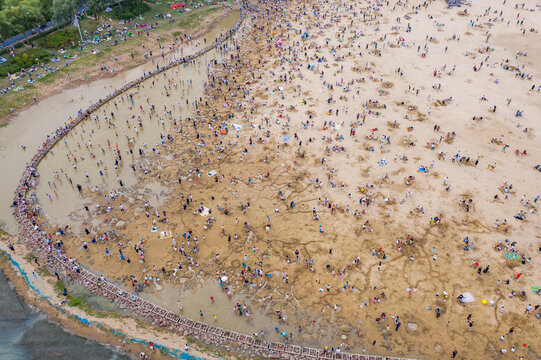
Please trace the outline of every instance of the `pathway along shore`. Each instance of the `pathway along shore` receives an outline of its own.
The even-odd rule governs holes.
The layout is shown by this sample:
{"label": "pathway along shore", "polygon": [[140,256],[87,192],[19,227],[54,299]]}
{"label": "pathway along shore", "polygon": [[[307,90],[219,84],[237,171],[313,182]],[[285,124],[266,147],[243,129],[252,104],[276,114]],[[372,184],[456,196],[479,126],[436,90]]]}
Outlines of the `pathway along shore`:
{"label": "pathway along shore", "polygon": [[212,326],[180,316],[128,292],[109,282],[103,278],[82,267],[73,259],[57,255],[50,250],[40,234],[40,230],[26,212],[26,193],[30,189],[37,165],[59,140],[80,122],[88,118],[90,114],[106,103],[133,87],[148,79],[173,67],[188,63],[210,51],[234,35],[252,9],[247,1],[243,1],[238,22],[225,34],[220,37],[213,43],[194,54],[168,64],[144,75],[138,79],[128,83],[99,102],[91,106],[74,119],[73,122],[60,129],[45,141],[42,146],[32,159],[23,175],[15,192],[14,209],[14,215],[18,224],[20,236],[24,240],[24,244],[41,259],[48,259],[47,265],[59,273],[81,284],[94,294],[103,296],[119,304],[120,308],[128,309],[138,316],[146,317],[156,324],[176,331],[183,336],[190,336],[198,342],[222,347],[228,345],[252,356],[260,356],[290,359],[313,359],[317,358],[326,359],[362,360],[375,359],[400,359],[400,358],[372,356],[362,354],[334,353],[327,350],[303,347],[275,342],[269,342],[247,335]]}

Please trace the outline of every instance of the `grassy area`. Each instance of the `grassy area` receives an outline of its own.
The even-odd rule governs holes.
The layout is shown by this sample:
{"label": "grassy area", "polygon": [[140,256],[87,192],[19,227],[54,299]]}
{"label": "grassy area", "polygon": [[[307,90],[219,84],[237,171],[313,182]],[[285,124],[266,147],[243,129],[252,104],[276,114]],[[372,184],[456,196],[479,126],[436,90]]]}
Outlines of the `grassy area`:
{"label": "grassy area", "polygon": [[50,60],[51,56],[50,52],[42,48],[30,48],[20,52],[14,57],[8,57],[7,62],[0,64],[0,77],[6,77],[10,74],[16,73],[21,69],[30,67],[35,64]]}
{"label": "grassy area", "polygon": [[216,7],[214,8],[210,8],[203,10],[195,12],[188,13],[188,15],[186,15],[178,22],[177,26],[181,27],[182,28],[192,28],[197,26],[203,21],[204,17],[205,17],[219,10],[220,9]]}
{"label": "grassy area", "polygon": [[6,116],[11,113],[11,108],[15,111],[21,108],[25,105],[32,101],[33,95],[37,93],[30,90],[25,91],[13,92],[8,94],[0,96],[0,117]]}
{"label": "grassy area", "polygon": [[46,277],[51,276],[51,275],[47,269],[43,267],[36,268],[36,271],[35,271],[39,276]]}
{"label": "grassy area", "polygon": [[77,28],[72,26],[66,26],[65,28],[57,30],[42,38],[37,41],[40,46],[47,49],[55,50],[68,47],[71,48],[75,48],[77,43],[80,39],[79,33]]}
{"label": "grassy area", "polygon": [[36,255],[32,253],[27,253],[29,254],[25,255],[24,259],[29,262],[33,262],[36,258]]}
{"label": "grassy area", "polygon": [[141,0],[137,0],[133,1],[124,1],[122,5],[117,5],[113,7],[113,11],[107,14],[117,20],[127,20],[141,16],[144,14],[146,15],[150,10],[151,8],[147,3]]}
{"label": "grassy area", "polygon": [[[86,301],[89,295],[73,296],[68,292],[66,297],[67,303],[70,307],[76,307],[80,309],[90,316],[94,316],[100,318],[118,318],[122,316],[114,313],[96,310],[89,305]],[[63,296],[63,292],[66,287],[62,281],[56,281],[54,285],[58,296]]]}
{"label": "grassy area", "polygon": [[[170,8],[172,1],[160,0],[162,1],[147,1],[143,2],[150,8],[148,10],[142,13],[136,13],[134,17],[139,17],[140,14],[143,19],[147,21],[152,20],[155,16],[169,14],[174,15],[179,12]],[[201,3],[207,4],[207,1],[184,1],[186,8],[190,8],[194,11],[198,10],[198,4]],[[115,11],[109,13],[103,12],[99,15],[105,18],[110,19],[108,18],[119,19],[112,16],[119,6],[116,5],[111,8]],[[125,9],[124,2],[123,1],[122,5]],[[212,1],[212,3],[217,3],[216,1]]]}
{"label": "grassy area", "polygon": [[8,94],[0,96],[0,117],[6,116],[11,113],[11,108],[15,111],[21,108],[28,103],[33,99],[33,95],[37,93],[30,90],[26,91],[12,92]]}

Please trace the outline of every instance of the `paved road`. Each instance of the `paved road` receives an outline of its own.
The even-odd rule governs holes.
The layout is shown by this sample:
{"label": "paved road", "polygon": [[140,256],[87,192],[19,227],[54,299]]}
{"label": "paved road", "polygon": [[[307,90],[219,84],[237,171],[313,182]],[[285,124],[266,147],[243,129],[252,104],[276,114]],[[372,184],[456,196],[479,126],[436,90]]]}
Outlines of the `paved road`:
{"label": "paved road", "polygon": [[39,33],[40,31],[44,31],[54,26],[52,22],[48,22],[45,26],[39,27],[37,27],[33,29],[28,30],[25,32],[14,36],[10,38],[0,42],[0,49],[10,46],[35,34]]}

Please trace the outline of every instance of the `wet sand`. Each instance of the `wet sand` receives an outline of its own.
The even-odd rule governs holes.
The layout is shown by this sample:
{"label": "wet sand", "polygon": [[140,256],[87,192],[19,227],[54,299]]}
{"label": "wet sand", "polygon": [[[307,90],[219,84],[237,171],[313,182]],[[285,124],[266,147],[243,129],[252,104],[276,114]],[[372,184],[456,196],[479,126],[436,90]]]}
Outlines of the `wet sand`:
{"label": "wet sand", "polygon": [[[53,238],[84,265],[132,288],[168,308],[183,304],[180,312],[219,326],[253,332],[274,341],[286,333],[288,342],[352,351],[429,358],[450,357],[455,349],[458,358],[539,357],[539,298],[530,287],[540,284],[538,201],[540,173],[533,169],[540,154],[535,115],[539,110],[536,51],[517,55],[539,36],[534,27],[539,16],[534,2],[526,2],[525,9],[515,9],[513,4],[493,5],[481,0],[470,7],[446,9],[444,1],[422,4],[306,3],[260,5],[262,11],[240,32],[234,42],[217,51],[216,61],[210,56],[187,68],[198,84],[179,69],[170,70],[104,107],[60,143],[38,169],[41,175],[37,196]],[[275,22],[265,15],[266,7],[286,15]],[[460,294],[473,295],[474,302],[459,302]],[[67,225],[66,236],[54,232]],[[268,324],[252,318],[266,315]]]}

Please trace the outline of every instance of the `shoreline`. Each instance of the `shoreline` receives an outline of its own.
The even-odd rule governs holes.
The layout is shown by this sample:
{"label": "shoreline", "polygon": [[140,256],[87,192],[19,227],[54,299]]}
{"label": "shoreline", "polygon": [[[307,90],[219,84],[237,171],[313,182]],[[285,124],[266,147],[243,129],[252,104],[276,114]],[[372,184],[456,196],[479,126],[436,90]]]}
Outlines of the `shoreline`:
{"label": "shoreline", "polygon": [[[47,320],[76,335],[96,342],[102,345],[111,347],[116,350],[120,349],[125,353],[135,358],[142,352],[150,355],[152,360],[160,360],[171,359],[172,354],[191,359],[218,359],[210,354],[191,349],[186,353],[178,349],[162,346],[158,341],[151,339],[137,339],[141,341],[152,342],[157,345],[152,349],[147,345],[128,340],[128,336],[106,324],[106,319],[87,321],[88,316],[83,310],[66,305],[61,308],[53,304],[49,296],[39,293],[30,286],[30,282],[25,277],[24,269],[34,266],[23,259],[15,260],[12,255],[7,252],[2,248],[4,243],[0,243],[0,269],[17,295],[23,299],[26,304],[44,314]],[[17,252],[25,251],[24,246],[17,246]],[[40,277],[51,281],[54,276]]]}
{"label": "shoreline", "polygon": [[[68,260],[65,256],[51,255],[50,251],[26,213],[26,207],[23,203],[19,203],[19,199],[24,199],[29,188],[25,184],[29,183],[34,171],[41,160],[54,146],[65,135],[80,122],[90,118],[91,114],[102,106],[140,83],[176,66],[188,63],[218,46],[235,34],[243,23],[246,14],[250,5],[245,0],[241,6],[240,18],[233,28],[229,30],[210,45],[193,54],[169,63],[152,71],[146,73],[141,77],[124,85],[121,89],[115,90],[98,103],[92,105],[78,116],[60,132],[56,134],[46,142],[33,157],[27,169],[24,173],[15,192],[15,201],[17,205],[14,209],[15,218],[19,224],[20,236],[24,238],[24,245],[41,259],[49,259],[48,266],[63,276],[80,283],[94,294],[99,295],[118,303],[121,309],[129,309],[137,316],[142,316],[151,320],[152,324],[176,330],[182,336],[194,338],[196,343],[214,346],[228,351],[234,348],[236,353],[245,354],[250,357],[268,356],[292,359],[306,356],[317,358],[332,358],[335,354],[326,350],[268,341],[250,335],[242,334],[203,323],[178,315],[128,292],[120,288],[86,269],[81,267],[73,259]],[[350,354],[353,360],[363,359],[367,355],[359,354]],[[349,359],[350,353],[341,353],[343,359]]]}
{"label": "shoreline", "polygon": [[[190,351],[186,353],[173,347],[166,347],[153,340],[147,340],[156,344],[154,351],[146,345],[138,344],[143,339],[131,338],[133,342],[128,342],[125,334],[110,328],[103,327],[101,322],[93,322],[93,324],[99,324],[99,328],[93,325],[85,325],[84,318],[70,311],[78,309],[67,306],[62,309],[52,305],[49,301],[39,295],[25,279],[24,274],[11,263],[12,258],[7,249],[3,249],[4,242],[0,242],[0,257],[10,256],[6,261],[0,260],[0,269],[17,295],[24,299],[25,303],[46,315],[47,320],[78,336],[89,339],[106,346],[118,347],[135,358],[143,351],[153,359],[170,359],[171,357],[201,359],[218,359],[208,351],[217,351],[211,348],[206,348],[204,353],[194,349],[190,344]],[[192,41],[197,41],[213,31],[213,25],[229,15],[232,11],[239,11],[234,7],[226,10],[224,14],[215,15],[210,17],[210,22],[205,18],[203,28],[196,32]],[[109,78],[113,78],[135,68],[143,66],[151,62],[151,59],[139,63],[134,66],[128,66],[119,71],[113,73],[107,72],[87,79],[88,85],[96,81]],[[69,89],[75,88],[82,85],[71,79],[68,86],[55,89],[39,100],[41,101]],[[11,114],[7,115],[0,119],[0,124],[8,124],[21,112],[35,104],[29,103]],[[186,338],[175,333],[175,342],[182,340],[188,343],[193,343],[192,339]],[[33,253],[24,245],[16,246],[20,252],[23,248],[27,255]],[[178,49],[172,49],[164,53],[168,57]],[[225,354],[219,353],[219,358],[227,358],[232,357]],[[20,259],[15,263],[20,265],[26,260]],[[108,102],[102,100],[98,107]],[[130,320],[141,321],[135,317],[131,317]],[[188,55],[186,59],[193,58],[193,55]],[[27,266],[31,267],[34,265],[27,262]],[[17,238],[6,233],[6,236]],[[156,74],[146,76],[148,77],[156,76]],[[170,68],[170,63],[165,67]],[[200,344],[195,343],[197,348]],[[129,84],[135,83],[132,80]],[[228,34],[230,30],[225,30]],[[128,89],[134,85],[129,85]],[[155,326],[149,324],[145,326]],[[110,339],[115,339],[114,343]]]}

